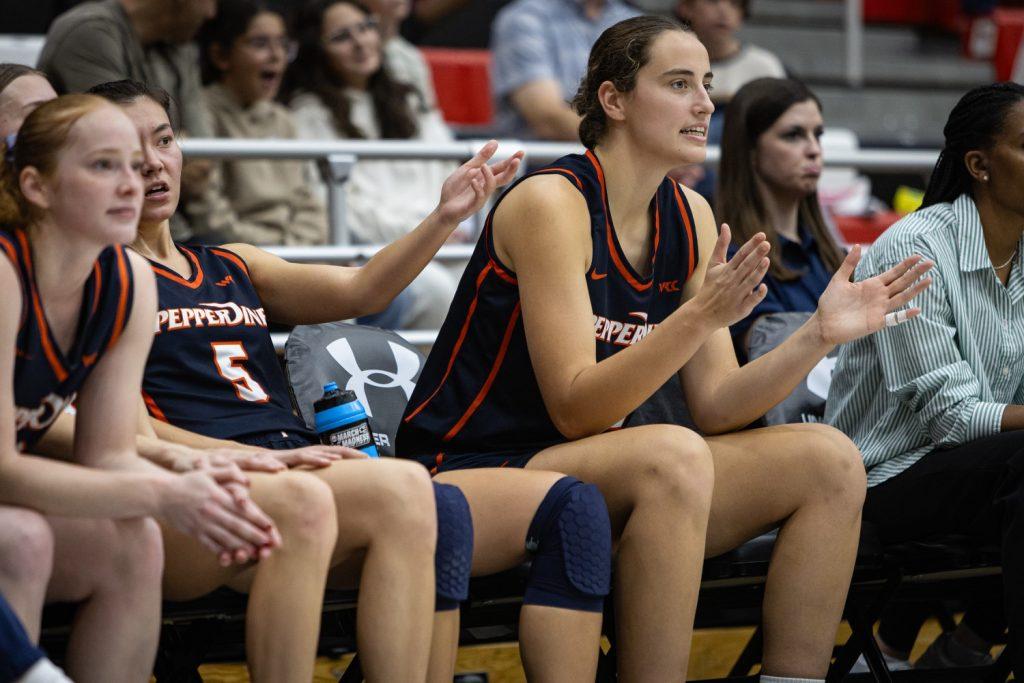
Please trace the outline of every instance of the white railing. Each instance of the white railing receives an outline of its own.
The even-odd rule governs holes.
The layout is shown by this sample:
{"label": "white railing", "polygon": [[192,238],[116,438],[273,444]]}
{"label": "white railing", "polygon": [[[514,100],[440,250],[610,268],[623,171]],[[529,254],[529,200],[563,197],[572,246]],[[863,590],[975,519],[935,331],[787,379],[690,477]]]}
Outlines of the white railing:
{"label": "white railing", "polygon": [[[188,139],[182,141],[182,148],[186,156],[197,158],[236,159],[294,159],[318,162],[328,186],[328,210],[331,244],[348,246],[350,241],[345,218],[345,186],[354,164],[359,160],[430,159],[466,161],[484,144],[485,140],[466,140],[442,144],[412,141],[315,141],[227,139]],[[937,158],[938,151],[870,149],[825,149],[824,159],[827,166],[854,167],[863,171],[914,172],[931,170]],[[496,155],[497,159],[504,158],[519,150],[524,151],[527,163],[544,163],[583,150],[579,144],[508,140],[502,140]],[[716,165],[719,159],[719,147],[709,145],[705,164]],[[351,258],[347,252],[337,252],[337,258]],[[323,260],[312,255],[308,260]]]}

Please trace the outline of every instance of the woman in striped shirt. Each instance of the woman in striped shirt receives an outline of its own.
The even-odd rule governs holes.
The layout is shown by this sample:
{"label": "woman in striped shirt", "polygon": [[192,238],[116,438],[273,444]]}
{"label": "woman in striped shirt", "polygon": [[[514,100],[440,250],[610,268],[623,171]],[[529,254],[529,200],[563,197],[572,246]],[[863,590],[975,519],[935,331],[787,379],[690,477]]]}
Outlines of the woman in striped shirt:
{"label": "woman in striped shirt", "polygon": [[[965,534],[1002,543],[1006,602],[1012,638],[1024,624],[1024,490],[1024,380],[1024,274],[1020,266],[1021,237],[1024,232],[1024,195],[1019,191],[1024,172],[1024,85],[1000,82],[969,91],[954,108],[944,129],[945,146],[933,173],[922,208],[894,225],[875,243],[854,273],[858,281],[882,272],[905,253],[918,253],[934,261],[933,285],[914,299],[922,314],[913,321],[846,344],[839,355],[826,410],[826,420],[849,435],[863,452],[869,487],[863,517],[875,525],[887,543],[947,533]],[[1016,645],[1013,665],[1018,677],[1024,674],[1024,649]]]}

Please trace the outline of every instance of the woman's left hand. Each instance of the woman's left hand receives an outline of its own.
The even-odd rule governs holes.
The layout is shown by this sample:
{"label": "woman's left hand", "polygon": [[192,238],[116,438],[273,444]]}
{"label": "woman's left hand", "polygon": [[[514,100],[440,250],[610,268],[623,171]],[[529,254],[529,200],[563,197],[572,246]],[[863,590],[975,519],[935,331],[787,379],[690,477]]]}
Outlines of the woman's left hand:
{"label": "woman's left hand", "polygon": [[861,247],[855,244],[820,298],[814,319],[818,322],[822,339],[826,343],[833,345],[844,343],[877,331],[886,326],[903,322],[919,315],[920,308],[903,309],[909,302],[931,284],[931,277],[921,278],[934,264],[917,255],[908,258],[886,272],[859,282],[851,282],[850,278],[861,256]]}
{"label": "woman's left hand", "polygon": [[442,187],[440,200],[434,212],[445,222],[455,225],[480,210],[489,196],[499,187],[509,182],[514,178],[523,155],[522,151],[517,152],[508,158],[491,165],[487,164],[498,148],[498,141],[491,140],[480,149],[474,157],[459,167],[447,178]]}

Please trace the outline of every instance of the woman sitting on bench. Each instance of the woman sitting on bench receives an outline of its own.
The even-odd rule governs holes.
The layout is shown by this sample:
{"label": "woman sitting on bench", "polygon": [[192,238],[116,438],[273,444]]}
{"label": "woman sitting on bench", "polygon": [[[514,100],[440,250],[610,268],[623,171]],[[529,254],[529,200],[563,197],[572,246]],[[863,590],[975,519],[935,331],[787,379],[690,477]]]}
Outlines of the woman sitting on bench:
{"label": "woman sitting on bench", "polygon": [[[665,178],[671,168],[705,161],[707,124],[712,111],[708,53],[690,30],[664,17],[636,17],[607,28],[592,48],[587,72],[574,101],[586,154],[566,156],[512,186],[493,209],[410,402],[397,442],[398,454],[421,461],[443,481],[460,484],[472,477],[496,489],[503,484],[481,467],[499,466],[560,471],[597,485],[607,500],[617,541],[616,596],[620,677],[633,682],[684,680],[703,557],[721,554],[770,529],[781,526],[766,586],[763,682],[789,677],[818,680],[827,670],[855,558],[865,484],[859,454],[850,439],[830,427],[808,423],[728,434],[756,419],[785,396],[834,345],[882,329],[887,313],[899,310],[928,283],[914,284],[928,266],[915,256],[859,286],[848,282],[860,252],[855,248],[830,283],[809,323],[774,351],[741,368],[734,355],[727,326],[746,316],[767,293],[760,281],[770,265],[764,233],[756,234],[727,262],[728,226],[718,232],[706,200]],[[651,425],[612,431],[641,403],[677,373],[697,424],[709,437],[674,425]]]}
{"label": "woman sitting on bench", "polygon": [[934,284],[914,300],[922,314],[910,323],[886,329],[870,339],[854,341],[841,349],[827,401],[826,419],[853,439],[862,451],[869,486],[863,514],[885,542],[901,542],[941,534],[962,534],[1002,544],[1005,599],[1016,677],[1024,676],[1024,475],[1024,297],[1024,270],[1020,254],[1024,229],[1024,151],[1024,85],[999,83],[972,89],[954,107],[944,129],[945,143],[919,210],[891,226],[873,245],[854,275],[860,283],[893,266],[909,250],[935,261]]}

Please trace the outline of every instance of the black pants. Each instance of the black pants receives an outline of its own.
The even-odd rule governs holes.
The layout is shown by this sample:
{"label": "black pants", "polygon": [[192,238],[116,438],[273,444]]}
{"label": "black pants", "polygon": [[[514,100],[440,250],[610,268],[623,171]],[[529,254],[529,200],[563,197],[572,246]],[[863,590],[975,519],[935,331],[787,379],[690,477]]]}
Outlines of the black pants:
{"label": "black pants", "polygon": [[1024,530],[1024,431],[1000,433],[951,449],[933,451],[897,476],[869,489],[864,508],[864,518],[875,526],[883,542],[894,543],[944,534],[960,534],[999,544],[1002,550],[1004,602],[1013,650],[1014,670],[1018,678],[1024,676]]}

